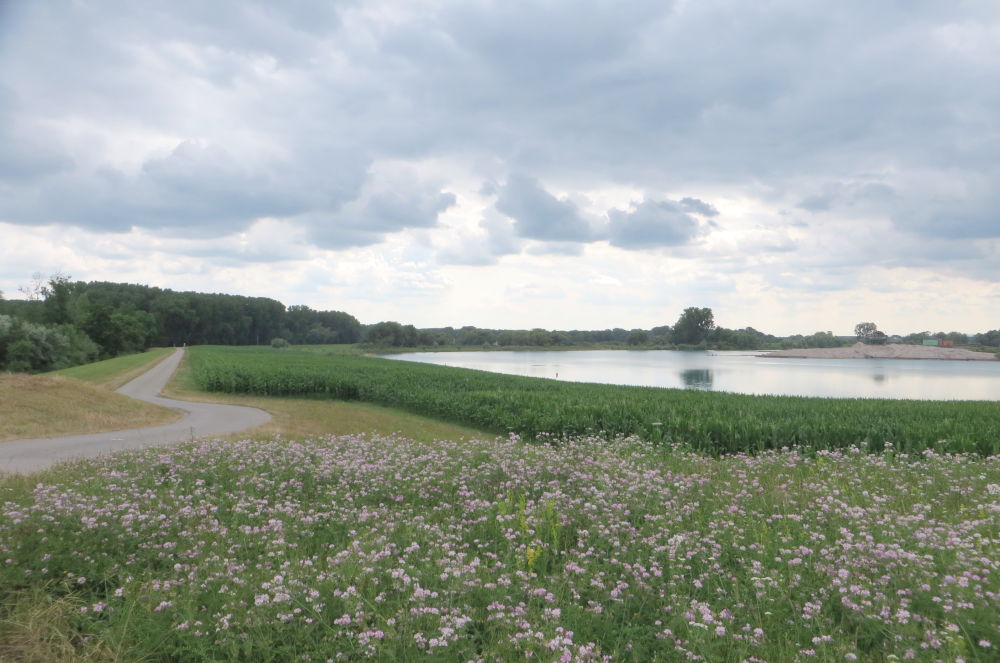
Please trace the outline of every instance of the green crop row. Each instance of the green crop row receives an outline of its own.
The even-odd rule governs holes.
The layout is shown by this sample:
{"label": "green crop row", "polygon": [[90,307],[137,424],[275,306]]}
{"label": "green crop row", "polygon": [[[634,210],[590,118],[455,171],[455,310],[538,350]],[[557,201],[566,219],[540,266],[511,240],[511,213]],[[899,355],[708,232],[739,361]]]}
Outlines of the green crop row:
{"label": "green crop row", "polygon": [[809,449],[832,449],[857,445],[881,452],[889,442],[897,451],[911,453],[930,448],[946,451],[970,451],[986,455],[1000,452],[1000,402],[951,402],[758,396],[640,387],[573,383],[368,357],[243,347],[191,347],[190,360],[198,384],[207,391],[277,396],[318,396],[380,404],[501,434],[512,432],[526,438],[557,437],[596,433],[607,436],[636,435],[656,441],[679,442],[709,453],[751,452],[795,445]]}

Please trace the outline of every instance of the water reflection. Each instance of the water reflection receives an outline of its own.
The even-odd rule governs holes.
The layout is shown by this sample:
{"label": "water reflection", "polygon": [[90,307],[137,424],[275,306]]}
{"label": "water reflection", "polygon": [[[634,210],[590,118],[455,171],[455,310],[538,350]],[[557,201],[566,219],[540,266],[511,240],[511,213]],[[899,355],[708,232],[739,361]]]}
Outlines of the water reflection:
{"label": "water reflection", "polygon": [[712,390],[713,386],[713,372],[708,369],[688,369],[680,372],[679,374],[682,382],[687,389],[707,390]]}
{"label": "water reflection", "polygon": [[956,361],[760,358],[743,352],[605,351],[471,352],[421,353],[398,355],[392,358],[427,362],[499,372],[580,382],[596,382],[756,394],[776,394],[846,398],[897,398],[939,400],[979,400],[1000,401],[1000,361]]}

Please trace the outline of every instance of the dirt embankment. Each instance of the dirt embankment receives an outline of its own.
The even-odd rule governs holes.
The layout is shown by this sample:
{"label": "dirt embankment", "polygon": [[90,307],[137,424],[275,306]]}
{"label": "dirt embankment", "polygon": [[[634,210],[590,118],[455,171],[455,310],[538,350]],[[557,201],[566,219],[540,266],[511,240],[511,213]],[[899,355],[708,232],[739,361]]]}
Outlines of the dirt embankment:
{"label": "dirt embankment", "polygon": [[963,349],[931,346],[895,344],[881,345],[867,345],[859,342],[849,347],[783,350],[765,353],[761,357],[855,359],[881,358],[886,359],[917,359],[940,360],[985,361],[996,361],[997,357],[992,353],[972,351]]}

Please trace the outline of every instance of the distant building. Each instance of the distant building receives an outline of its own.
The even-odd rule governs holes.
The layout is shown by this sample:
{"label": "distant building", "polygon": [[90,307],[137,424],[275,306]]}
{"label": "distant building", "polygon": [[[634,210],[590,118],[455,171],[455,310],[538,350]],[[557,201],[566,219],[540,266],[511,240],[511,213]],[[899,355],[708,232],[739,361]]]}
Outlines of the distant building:
{"label": "distant building", "polygon": [[937,339],[924,339],[921,343],[925,346],[938,346],[939,344],[939,340]]}
{"label": "distant building", "polygon": [[955,344],[954,340],[950,339],[941,339],[938,343],[939,346],[944,347],[953,347]]}

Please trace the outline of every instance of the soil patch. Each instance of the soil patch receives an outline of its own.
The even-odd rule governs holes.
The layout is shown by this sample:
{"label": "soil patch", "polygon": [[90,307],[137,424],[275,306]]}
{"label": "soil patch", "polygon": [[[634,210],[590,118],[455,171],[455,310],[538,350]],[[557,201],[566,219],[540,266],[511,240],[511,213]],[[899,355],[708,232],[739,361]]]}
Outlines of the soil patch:
{"label": "soil patch", "polygon": [[849,347],[782,350],[765,353],[761,357],[792,358],[862,359],[878,358],[883,359],[910,359],[980,361],[996,361],[997,357],[992,353],[972,351],[964,349],[930,346],[897,344],[877,345],[868,345],[859,342]]}

